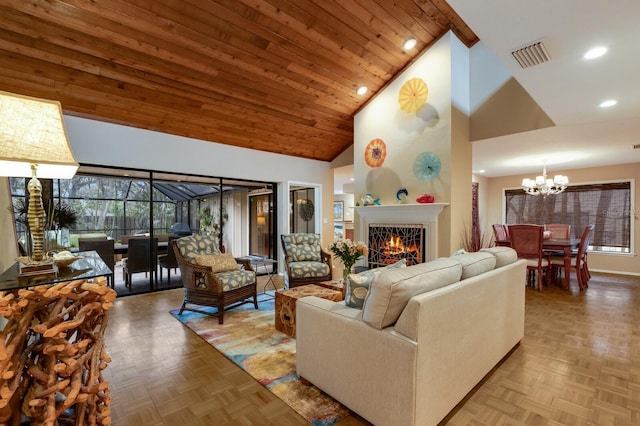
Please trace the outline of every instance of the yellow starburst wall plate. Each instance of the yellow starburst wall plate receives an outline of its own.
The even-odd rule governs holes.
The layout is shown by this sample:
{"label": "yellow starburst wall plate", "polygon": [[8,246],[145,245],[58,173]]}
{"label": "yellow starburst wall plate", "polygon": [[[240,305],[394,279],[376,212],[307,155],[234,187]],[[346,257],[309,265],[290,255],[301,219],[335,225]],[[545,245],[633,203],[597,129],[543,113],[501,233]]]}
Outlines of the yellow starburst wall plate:
{"label": "yellow starburst wall plate", "polygon": [[413,78],[404,83],[400,90],[398,100],[400,107],[403,111],[411,113],[417,111],[426,102],[428,94],[428,88],[426,83],[421,78]]}

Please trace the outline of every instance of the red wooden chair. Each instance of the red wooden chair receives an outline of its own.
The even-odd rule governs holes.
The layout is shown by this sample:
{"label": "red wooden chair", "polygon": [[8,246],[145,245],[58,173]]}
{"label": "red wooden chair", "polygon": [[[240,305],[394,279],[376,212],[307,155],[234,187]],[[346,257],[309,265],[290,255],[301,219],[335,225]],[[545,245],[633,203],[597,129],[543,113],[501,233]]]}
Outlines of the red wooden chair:
{"label": "red wooden chair", "polygon": [[[571,264],[576,273],[576,277],[580,290],[586,289],[588,286],[588,281],[590,277],[587,266],[587,252],[593,233],[595,225],[591,224],[586,226],[582,234],[576,255],[572,255]],[[554,256],[550,259],[552,264],[555,268],[560,268],[564,269],[564,257]],[[571,271],[564,271],[565,275]]]}
{"label": "red wooden chair", "polygon": [[527,260],[528,280],[528,284],[534,286],[535,284],[534,278],[537,278],[537,289],[542,292],[543,282],[543,272],[548,282],[549,277],[550,267],[549,260],[543,250],[543,237],[544,227],[540,225],[521,224],[523,225],[509,225],[509,235],[511,246],[517,253],[519,258]]}
{"label": "red wooden chair", "polygon": [[503,224],[493,224],[492,226],[494,235],[495,245],[498,246],[511,246],[509,239],[508,226]]}

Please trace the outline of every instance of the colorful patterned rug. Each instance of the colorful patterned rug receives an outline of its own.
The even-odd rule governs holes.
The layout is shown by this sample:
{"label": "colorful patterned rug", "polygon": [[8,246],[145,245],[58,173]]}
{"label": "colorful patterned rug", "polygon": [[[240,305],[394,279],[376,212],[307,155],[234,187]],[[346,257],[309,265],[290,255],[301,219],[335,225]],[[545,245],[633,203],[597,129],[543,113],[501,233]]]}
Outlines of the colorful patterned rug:
{"label": "colorful patterned rug", "polygon": [[[274,324],[274,299],[259,295],[259,310],[255,310],[252,304],[245,304],[226,311],[224,315],[224,324],[219,326],[217,317],[184,310],[183,315],[177,315],[178,309],[170,311],[172,315],[232,361],[287,404],[313,425],[322,426],[332,425],[350,414],[349,410],[315,387],[303,384],[296,372],[296,340],[276,330]],[[215,312],[216,308],[201,308]]]}

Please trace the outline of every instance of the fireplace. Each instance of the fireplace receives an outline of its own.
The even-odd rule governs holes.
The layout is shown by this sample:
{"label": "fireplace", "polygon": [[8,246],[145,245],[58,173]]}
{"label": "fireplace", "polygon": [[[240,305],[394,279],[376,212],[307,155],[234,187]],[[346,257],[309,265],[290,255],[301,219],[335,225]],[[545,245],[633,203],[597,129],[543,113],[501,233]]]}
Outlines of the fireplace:
{"label": "fireplace", "polygon": [[[411,254],[411,262],[419,263],[436,259],[438,255],[438,216],[447,203],[430,203],[428,204],[403,204],[356,207],[358,225],[356,239],[368,243],[371,249],[372,241],[370,237],[371,232],[378,233],[389,232],[390,235],[393,229],[408,233],[412,236],[409,242],[402,240],[403,245],[418,246],[420,254]],[[380,258],[370,260],[373,264],[369,265],[369,257],[358,265],[374,267],[391,261],[391,259]],[[379,227],[387,227],[388,231],[380,230]],[[416,243],[417,239],[421,239],[420,245]]]}
{"label": "fireplace", "polygon": [[405,259],[408,266],[424,262],[424,237],[425,229],[423,225],[419,224],[379,224],[369,224],[368,241],[369,252],[368,257],[368,264],[370,268],[385,266],[399,261]]}

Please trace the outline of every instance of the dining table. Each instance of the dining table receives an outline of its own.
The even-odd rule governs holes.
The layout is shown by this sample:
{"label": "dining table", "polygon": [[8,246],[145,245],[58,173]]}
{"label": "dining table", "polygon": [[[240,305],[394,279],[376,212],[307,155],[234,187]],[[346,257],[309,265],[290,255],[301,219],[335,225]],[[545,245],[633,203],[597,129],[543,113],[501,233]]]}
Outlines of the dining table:
{"label": "dining table", "polygon": [[566,239],[554,238],[543,239],[543,251],[562,251],[564,259],[564,288],[567,292],[570,288],[570,282],[571,260],[572,251],[577,248],[580,242],[580,238],[568,238]]}

